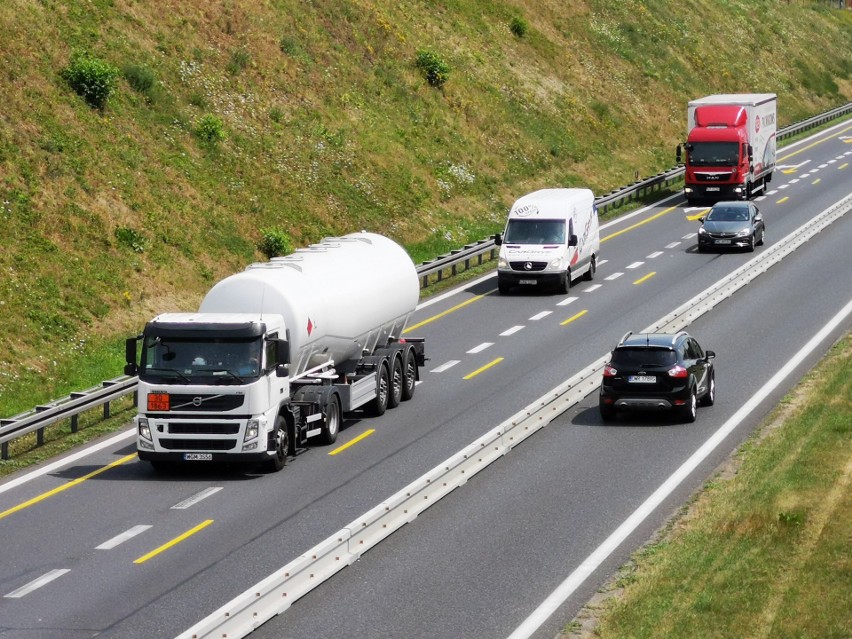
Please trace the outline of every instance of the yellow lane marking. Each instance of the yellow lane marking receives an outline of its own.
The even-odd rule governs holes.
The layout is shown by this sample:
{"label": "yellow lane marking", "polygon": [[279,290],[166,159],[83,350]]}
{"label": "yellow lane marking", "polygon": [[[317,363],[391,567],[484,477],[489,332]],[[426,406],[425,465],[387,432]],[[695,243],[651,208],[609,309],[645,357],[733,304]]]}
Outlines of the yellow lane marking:
{"label": "yellow lane marking", "polygon": [[637,228],[678,208],[678,206],[673,206],[658,213],[644,220],[626,228],[611,234],[601,239],[601,243],[602,243],[612,238]]}
{"label": "yellow lane marking", "polygon": [[22,510],[43,500],[79,484],[112,468],[137,458],[137,454],[135,453],[128,455],[113,462],[106,466],[77,479],[71,481],[61,486],[40,495],[14,507],[0,513],[0,520],[15,512]]}
{"label": "yellow lane marking", "polygon": [[696,221],[700,218],[705,215],[709,212],[710,208],[705,208],[705,209],[693,215],[687,215],[686,218],[689,221]]}
{"label": "yellow lane marking", "polygon": [[589,311],[585,310],[582,310],[573,316],[564,321],[559,324],[562,326],[564,326],[578,319],[584,315]]}
{"label": "yellow lane marking", "polygon": [[843,164],[838,167],[838,170],[842,170],[848,167],[848,162]]}
{"label": "yellow lane marking", "polygon": [[[402,332],[405,333],[414,330],[445,316],[455,311],[484,297],[489,293],[478,295],[468,300],[421,322],[407,328]],[[490,293],[497,289],[493,289]]]}
{"label": "yellow lane marking", "polygon": [[641,284],[655,275],[656,275],[656,272],[650,272],[650,273],[635,281],[632,283],[635,285]]}
{"label": "yellow lane marking", "polygon": [[332,456],[337,454],[354,445],[360,441],[371,435],[375,432],[375,429],[369,429],[363,433],[347,443],[329,452],[328,455]]}
{"label": "yellow lane marking", "polygon": [[790,174],[797,173],[795,172],[799,169],[793,168],[795,169],[782,170],[781,172],[785,174]]}
{"label": "yellow lane marking", "polygon": [[814,185],[818,184],[821,180],[821,178],[817,178],[811,183]]}
{"label": "yellow lane marking", "polygon": [[829,140],[833,139],[850,130],[852,130],[852,126],[851,126],[839,132],[838,132],[836,136],[832,135],[828,137],[821,140],[816,141],[813,143],[789,154],[777,160],[777,162],[782,162],[804,151],[812,148]]}
{"label": "yellow lane marking", "polygon": [[494,366],[504,360],[504,357],[499,357],[491,362],[467,375],[463,377],[464,380],[468,380],[490,368]]}
{"label": "yellow lane marking", "polygon": [[140,564],[172,547],[191,536],[213,523],[213,520],[205,520],[205,521],[152,551],[134,560],[134,564]]}
{"label": "yellow lane marking", "polygon": [[778,204],[784,203],[785,201],[789,200],[789,197],[787,195],[776,202]]}

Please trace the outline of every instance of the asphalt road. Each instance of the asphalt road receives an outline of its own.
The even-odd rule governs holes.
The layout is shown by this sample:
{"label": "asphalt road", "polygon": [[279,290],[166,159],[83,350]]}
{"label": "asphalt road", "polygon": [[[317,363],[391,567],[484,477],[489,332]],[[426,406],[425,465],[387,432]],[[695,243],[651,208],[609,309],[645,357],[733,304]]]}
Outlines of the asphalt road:
{"label": "asphalt road", "polygon": [[[312,447],[277,475],[225,468],[200,468],[161,476],[134,458],[130,438],[27,481],[15,477],[0,485],[0,634],[1,638],[172,637],[363,513],[612,348],[624,331],[640,330],[753,257],[748,253],[699,254],[695,251],[696,213],[674,198],[602,230],[602,262],[594,283],[577,283],[569,295],[537,293],[498,296],[494,278],[420,308],[411,335],[426,337],[430,360],[413,400],[379,418],[348,420],[335,447]],[[852,232],[849,214],[688,329],[717,354],[718,401],[690,426],[648,417],[602,426],[592,397],[537,434],[258,631],[257,637],[506,637],[643,500],[852,297],[852,266],[847,248]],[[778,154],[781,165],[768,196],[756,199],[766,220],[768,245],[774,243],[851,191],[852,122]],[[551,638],[598,586],[700,484],[819,355],[819,350],[755,411],[625,543],[586,580],[536,636]],[[328,452],[372,430],[368,436],[334,456]],[[851,327],[848,318],[835,334]]]}

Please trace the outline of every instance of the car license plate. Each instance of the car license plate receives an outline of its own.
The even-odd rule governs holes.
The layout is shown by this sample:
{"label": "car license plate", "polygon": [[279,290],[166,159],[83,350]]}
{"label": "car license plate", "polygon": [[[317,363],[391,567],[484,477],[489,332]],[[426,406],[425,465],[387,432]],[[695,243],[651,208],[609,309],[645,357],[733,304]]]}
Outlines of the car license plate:
{"label": "car license plate", "polygon": [[723,245],[727,244],[731,244],[731,240],[729,239],[719,239],[715,240],[716,245],[717,244],[721,244]]}
{"label": "car license plate", "polygon": [[185,461],[212,461],[212,453],[186,453],[182,456]]}
{"label": "car license plate", "polygon": [[654,376],[628,376],[628,383],[656,383],[656,377]]}
{"label": "car license plate", "polygon": [[711,192],[718,192],[720,189],[720,187],[716,186],[708,186],[710,187],[706,187],[706,191]]}
{"label": "car license plate", "polygon": [[535,285],[537,284],[537,280],[533,279],[523,279],[519,280],[519,285]]}

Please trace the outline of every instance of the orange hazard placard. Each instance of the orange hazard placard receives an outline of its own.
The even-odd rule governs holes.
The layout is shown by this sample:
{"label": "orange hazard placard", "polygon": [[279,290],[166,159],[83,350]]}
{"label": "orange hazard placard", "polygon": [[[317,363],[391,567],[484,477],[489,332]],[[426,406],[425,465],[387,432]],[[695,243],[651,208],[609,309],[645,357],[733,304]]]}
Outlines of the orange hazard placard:
{"label": "orange hazard placard", "polygon": [[150,393],[148,396],[147,407],[149,411],[168,411],[170,407],[169,396],[167,393]]}

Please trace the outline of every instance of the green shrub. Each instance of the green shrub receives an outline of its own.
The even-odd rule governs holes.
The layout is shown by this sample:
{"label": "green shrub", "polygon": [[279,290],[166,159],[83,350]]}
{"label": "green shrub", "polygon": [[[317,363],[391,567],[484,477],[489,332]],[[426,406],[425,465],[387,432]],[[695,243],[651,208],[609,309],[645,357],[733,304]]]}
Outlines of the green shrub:
{"label": "green shrub", "polygon": [[133,65],[124,66],[123,73],[125,78],[133,89],[138,92],[144,94],[148,94],[154,88],[156,81],[154,72],[149,68],[143,65]]}
{"label": "green shrub", "polygon": [[114,234],[119,243],[129,248],[135,252],[140,253],[144,252],[147,241],[145,237],[134,229],[129,227],[119,227],[115,229]]}
{"label": "green shrub", "polygon": [[422,73],[431,86],[438,88],[442,87],[448,79],[450,71],[449,65],[437,54],[431,51],[421,49],[417,51],[415,65]]}
{"label": "green shrub", "polygon": [[509,26],[510,30],[515,36],[519,38],[523,38],[527,33],[529,29],[529,25],[525,19],[519,16],[516,16],[511,19]]}
{"label": "green shrub", "polygon": [[114,92],[116,87],[116,81],[120,73],[119,69],[109,63],[84,53],[73,54],[68,66],[62,70],[61,75],[71,88],[91,106],[102,110],[110,97]]}
{"label": "green shrub", "polygon": [[225,139],[224,124],[222,120],[216,116],[211,114],[206,114],[196,121],[195,130],[195,134],[204,142],[210,144],[214,144]]}
{"label": "green shrub", "polygon": [[231,60],[227,66],[227,70],[231,76],[235,76],[245,69],[249,64],[251,59],[249,54],[246,50],[241,48],[234,51],[231,55]]}
{"label": "green shrub", "polygon": [[269,259],[278,256],[285,255],[293,251],[292,241],[288,233],[282,229],[278,228],[261,229],[261,239],[258,245],[258,249]]}

